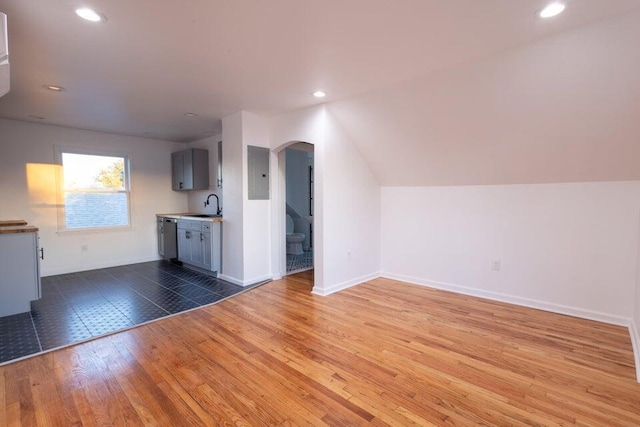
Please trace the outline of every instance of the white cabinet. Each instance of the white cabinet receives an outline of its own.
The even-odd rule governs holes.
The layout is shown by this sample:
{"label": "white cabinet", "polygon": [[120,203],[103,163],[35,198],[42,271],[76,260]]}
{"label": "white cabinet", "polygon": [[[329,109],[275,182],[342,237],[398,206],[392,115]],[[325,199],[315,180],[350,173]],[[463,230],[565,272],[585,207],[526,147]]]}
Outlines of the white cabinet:
{"label": "white cabinet", "polygon": [[209,189],[209,163],[208,150],[204,149],[188,149],[181,151],[172,153],[172,189],[176,191],[197,190]]}
{"label": "white cabinet", "polygon": [[178,259],[188,265],[209,271],[220,273],[221,259],[221,222],[179,219],[178,222]]}
{"label": "white cabinet", "polygon": [[7,26],[6,15],[0,12],[0,97],[9,92],[10,86],[9,60]]}
{"label": "white cabinet", "polygon": [[[31,311],[30,302],[40,298],[41,294],[38,249],[38,237],[37,228],[36,231],[18,232],[0,231],[0,317]],[[33,230],[33,227],[25,227]]]}

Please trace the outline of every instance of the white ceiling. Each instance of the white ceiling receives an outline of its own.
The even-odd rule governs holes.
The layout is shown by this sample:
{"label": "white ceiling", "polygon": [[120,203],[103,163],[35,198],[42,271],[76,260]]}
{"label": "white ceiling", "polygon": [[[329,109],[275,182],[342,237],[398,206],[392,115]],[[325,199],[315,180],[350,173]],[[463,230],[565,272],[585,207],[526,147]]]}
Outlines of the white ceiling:
{"label": "white ceiling", "polygon": [[[433,148],[416,154],[429,155],[439,146],[428,141],[430,135],[442,140],[444,133],[458,126],[452,122],[426,131],[422,123],[382,107],[390,100],[404,112],[415,86],[421,98],[414,97],[416,107],[437,108],[426,103],[437,82],[450,84],[469,82],[464,70],[487,67],[486,59],[537,40],[616,15],[624,15],[640,7],[638,0],[569,0],[566,13],[544,22],[535,15],[547,2],[540,0],[327,0],[313,2],[301,0],[190,0],[184,3],[171,0],[0,0],[0,11],[8,14],[11,73],[11,92],[0,99],[0,117],[36,121],[28,116],[43,116],[41,122],[79,128],[187,142],[220,132],[220,118],[242,109],[272,115],[319,103],[310,93],[319,88],[329,92],[328,101],[362,147],[369,138],[394,135],[393,129],[406,125],[415,127],[405,137],[418,139]],[[367,159],[383,183],[439,183],[438,179],[417,172],[397,173],[372,154]],[[108,17],[108,23],[93,24],[75,17],[74,8],[88,4]],[[439,114],[453,113],[465,95],[459,92]],[[458,112],[460,123],[466,123],[480,103]],[[492,96],[490,80],[483,80],[476,96]],[[61,94],[42,89],[43,83],[60,85],[68,89]],[[446,69],[456,70],[461,81],[448,79]],[[195,118],[184,117],[183,112],[198,112]],[[393,98],[396,91],[409,98]],[[453,132],[453,140],[464,138]],[[446,149],[439,157],[447,158]]]}

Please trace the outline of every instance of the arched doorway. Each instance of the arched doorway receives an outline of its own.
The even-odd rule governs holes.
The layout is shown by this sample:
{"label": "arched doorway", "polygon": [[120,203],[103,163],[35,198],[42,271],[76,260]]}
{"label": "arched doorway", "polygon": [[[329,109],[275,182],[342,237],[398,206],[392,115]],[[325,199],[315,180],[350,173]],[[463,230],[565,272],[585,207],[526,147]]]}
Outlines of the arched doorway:
{"label": "arched doorway", "polygon": [[286,230],[285,243],[286,275],[297,273],[313,269],[313,252],[314,174],[314,145],[300,142],[289,146],[285,150],[285,224]]}
{"label": "arched doorway", "polygon": [[[277,176],[273,183],[274,185],[272,211],[272,270],[274,274],[274,279],[283,277],[289,274],[313,270],[313,287],[318,286],[322,277],[322,272],[318,270],[321,265],[321,250],[322,246],[320,212],[318,200],[317,183],[319,177],[316,171],[316,161],[315,144],[305,141],[289,141],[272,150],[272,170],[277,171]],[[301,246],[301,253],[296,253],[295,246],[287,245],[287,214],[291,218],[293,225],[292,229],[294,233],[304,234],[304,239],[299,242]],[[306,160],[306,166],[299,163],[293,168],[289,168],[289,184],[287,177],[287,162],[295,161],[302,162]],[[295,183],[291,181],[297,174],[299,180]],[[296,191],[300,200],[294,201],[295,195]],[[289,201],[286,194],[289,193]]]}

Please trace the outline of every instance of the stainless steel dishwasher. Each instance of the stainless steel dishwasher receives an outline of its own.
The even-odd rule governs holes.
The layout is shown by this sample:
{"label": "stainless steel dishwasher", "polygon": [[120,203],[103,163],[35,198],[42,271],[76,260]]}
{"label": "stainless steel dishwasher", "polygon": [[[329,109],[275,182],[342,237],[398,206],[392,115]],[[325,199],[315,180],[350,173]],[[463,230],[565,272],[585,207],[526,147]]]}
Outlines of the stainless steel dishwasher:
{"label": "stainless steel dishwasher", "polygon": [[158,252],[163,258],[168,260],[177,259],[178,255],[177,244],[177,218],[158,217],[157,222]]}

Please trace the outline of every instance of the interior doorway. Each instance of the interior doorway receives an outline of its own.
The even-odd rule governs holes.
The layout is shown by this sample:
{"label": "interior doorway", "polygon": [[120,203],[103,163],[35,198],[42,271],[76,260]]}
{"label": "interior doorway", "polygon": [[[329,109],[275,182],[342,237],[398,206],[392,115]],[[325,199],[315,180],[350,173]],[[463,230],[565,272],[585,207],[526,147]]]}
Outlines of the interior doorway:
{"label": "interior doorway", "polygon": [[286,263],[286,275],[312,270],[314,263],[313,225],[314,207],[314,145],[300,142],[285,148],[285,216],[284,221],[286,233],[285,255]]}

